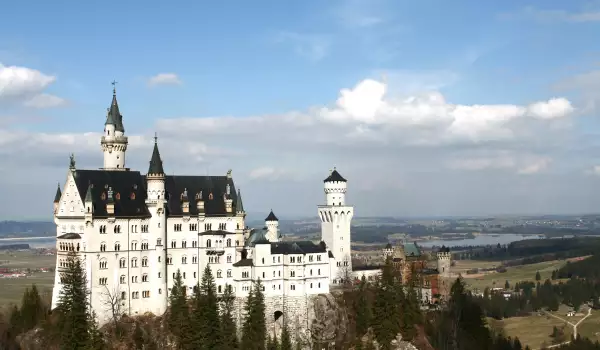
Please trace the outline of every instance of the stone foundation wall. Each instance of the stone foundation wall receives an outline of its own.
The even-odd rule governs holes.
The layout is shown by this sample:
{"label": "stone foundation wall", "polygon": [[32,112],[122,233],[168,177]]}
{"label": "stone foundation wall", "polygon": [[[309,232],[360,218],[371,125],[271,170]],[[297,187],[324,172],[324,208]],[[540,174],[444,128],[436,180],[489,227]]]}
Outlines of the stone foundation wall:
{"label": "stone foundation wall", "polygon": [[[267,331],[272,337],[276,334],[280,339],[284,323],[287,323],[293,342],[296,336],[298,333],[307,334],[314,318],[314,312],[312,309],[312,297],[306,296],[296,297],[282,296],[276,297],[265,297],[265,315]],[[245,317],[245,312],[246,298],[236,298],[235,303],[237,327],[241,337],[241,331]]]}

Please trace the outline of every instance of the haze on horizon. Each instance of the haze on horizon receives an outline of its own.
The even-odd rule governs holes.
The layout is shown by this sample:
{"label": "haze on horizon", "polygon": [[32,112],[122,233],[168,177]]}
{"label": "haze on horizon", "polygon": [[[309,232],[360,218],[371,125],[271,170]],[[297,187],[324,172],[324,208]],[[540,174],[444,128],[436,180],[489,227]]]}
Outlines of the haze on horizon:
{"label": "haze on horizon", "polygon": [[[424,217],[594,213],[600,211],[600,153],[598,113],[600,98],[600,41],[600,2],[554,0],[535,5],[516,0],[491,3],[469,0],[458,4],[440,0],[418,3],[387,0],[305,1],[293,5],[259,0],[230,7],[223,3],[188,2],[178,7],[152,0],[142,8],[126,2],[81,3],[73,0],[59,9],[49,3],[23,1],[6,3],[4,10],[11,14],[0,23],[0,189],[0,218],[50,218],[57,183],[64,184],[70,153],[75,153],[78,168],[101,168],[103,159],[99,141],[112,95],[110,82],[116,78],[118,99],[130,143],[127,154],[128,167],[146,173],[155,131],[168,174],[224,174],[230,168],[249,212],[275,211],[281,217],[313,217],[323,200],[323,180],[334,166],[349,180],[348,201],[356,207],[356,216]],[[177,18],[175,26],[161,26],[165,18]]]}

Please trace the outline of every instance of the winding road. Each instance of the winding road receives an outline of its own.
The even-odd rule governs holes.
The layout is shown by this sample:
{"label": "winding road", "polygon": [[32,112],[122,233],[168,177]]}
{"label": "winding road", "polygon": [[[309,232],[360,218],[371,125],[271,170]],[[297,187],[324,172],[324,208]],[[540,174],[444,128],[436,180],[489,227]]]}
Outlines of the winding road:
{"label": "winding road", "polygon": [[[574,323],[571,322],[558,316],[546,311],[542,311],[547,315],[553,317],[562,321],[572,326],[573,328],[573,337],[576,338],[578,334],[577,332],[577,328],[584,320],[588,318],[591,314],[592,309],[588,307],[588,310],[587,315],[580,319],[578,322]],[[570,343],[570,340],[562,343],[549,346],[545,347],[548,348],[553,348],[568,344]]]}

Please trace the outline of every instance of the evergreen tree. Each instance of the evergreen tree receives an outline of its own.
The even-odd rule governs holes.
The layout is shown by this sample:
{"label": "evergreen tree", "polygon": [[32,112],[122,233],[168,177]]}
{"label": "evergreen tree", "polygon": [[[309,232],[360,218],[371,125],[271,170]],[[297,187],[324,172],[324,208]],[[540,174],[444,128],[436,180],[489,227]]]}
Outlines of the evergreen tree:
{"label": "evergreen tree", "polygon": [[194,327],[192,345],[193,349],[203,350],[204,349],[208,350],[219,349],[221,346],[221,328],[219,320],[218,303],[216,292],[216,287],[210,264],[206,266],[203,273],[201,284],[196,286],[193,301],[193,307],[191,320]]}
{"label": "evergreen tree", "polygon": [[230,350],[238,349],[238,345],[237,330],[234,318],[234,306],[235,296],[232,288],[230,285],[226,285],[223,295],[221,299],[222,305],[222,310],[220,323],[221,327],[222,343],[222,348],[225,350],[232,349]]}
{"label": "evergreen tree", "polygon": [[358,293],[356,300],[355,311],[356,309],[356,335],[359,339],[366,334],[369,328],[371,322],[372,312],[371,308],[369,304],[368,293],[367,286],[368,288],[366,277],[363,275],[361,279],[357,293]]}
{"label": "evergreen tree", "polygon": [[537,271],[535,275],[535,279],[536,281],[540,281],[541,279],[541,275],[539,271]]}
{"label": "evergreen tree", "polygon": [[292,345],[289,331],[288,327],[286,323],[284,323],[282,331],[280,349],[283,350],[292,350]]}
{"label": "evergreen tree", "polygon": [[508,280],[506,280],[505,283],[504,287],[506,290],[510,289],[510,285]]}
{"label": "evergreen tree", "polygon": [[61,287],[57,308],[59,315],[60,339],[61,349],[84,349],[89,348],[91,340],[90,331],[91,327],[90,322],[91,318],[89,310],[88,299],[88,295],[85,272],[78,257],[74,252],[70,252],[66,260],[66,269],[61,272]]}
{"label": "evergreen tree", "polygon": [[170,308],[167,321],[170,330],[177,340],[178,349],[189,349],[192,341],[192,333],[190,325],[190,316],[189,309],[186,298],[186,286],[183,285],[181,273],[178,269],[169,296],[169,302]]}
{"label": "evergreen tree", "polygon": [[265,307],[262,282],[258,279],[254,284],[249,294],[247,301],[245,310],[246,314],[245,320],[243,326],[243,331],[241,344],[241,348],[245,350],[261,350],[265,349],[266,343],[266,332],[265,311]]}
{"label": "evergreen tree", "polygon": [[96,320],[96,314],[92,311],[89,316],[90,316],[89,321],[89,338],[88,343],[87,350],[102,350],[106,348],[106,345],[104,341],[102,332],[99,329],[98,324]]}
{"label": "evergreen tree", "polygon": [[400,330],[400,319],[401,315],[399,311],[400,302],[398,292],[400,290],[398,278],[394,271],[390,257],[388,257],[376,285],[372,325],[375,336],[382,349],[386,350],[390,348],[391,341],[396,337]]}
{"label": "evergreen tree", "polygon": [[132,336],[135,350],[143,350],[144,344],[145,341],[143,332],[138,322],[135,323],[135,328]]}
{"label": "evergreen tree", "polygon": [[36,286],[32,284],[32,287],[25,290],[22,301],[21,307],[19,311],[20,319],[20,331],[25,332],[33,328],[37,325],[45,318],[46,308],[43,304]]}

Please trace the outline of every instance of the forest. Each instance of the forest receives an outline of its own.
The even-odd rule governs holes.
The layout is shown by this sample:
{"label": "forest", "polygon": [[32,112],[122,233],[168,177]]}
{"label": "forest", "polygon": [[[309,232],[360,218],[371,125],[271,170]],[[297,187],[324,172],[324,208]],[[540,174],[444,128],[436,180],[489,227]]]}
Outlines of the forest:
{"label": "forest", "polygon": [[[116,313],[107,325],[99,327],[87,301],[86,276],[76,255],[68,257],[67,269],[61,273],[64,285],[58,308],[50,311],[33,286],[25,292],[20,307],[14,306],[9,313],[0,317],[0,349],[145,349],[224,349],[265,350],[280,349],[374,349],[375,343],[385,350],[394,349],[399,334],[404,341],[411,341],[418,349],[463,350],[481,349],[496,350],[526,349],[518,339],[512,339],[487,327],[486,318],[487,308],[467,291],[462,280],[458,278],[452,286],[448,302],[440,310],[422,311],[414,285],[401,285],[401,278],[388,259],[380,276],[375,282],[368,282],[364,279],[357,284],[349,284],[338,294],[340,307],[348,316],[347,325],[337,331],[335,345],[320,343],[317,336],[310,339],[303,338],[289,325],[285,324],[279,338],[271,335],[266,326],[264,297],[260,280],[256,280],[244,307],[242,326],[238,330],[233,319],[233,295],[230,287],[220,294],[216,292],[214,279],[209,268],[205,270],[201,283],[195,286],[193,295],[187,296],[179,273],[169,296],[169,309],[165,315],[130,317]],[[584,339],[575,339],[563,349],[600,349],[600,345],[591,343]],[[542,303],[548,303],[545,296]]]}

